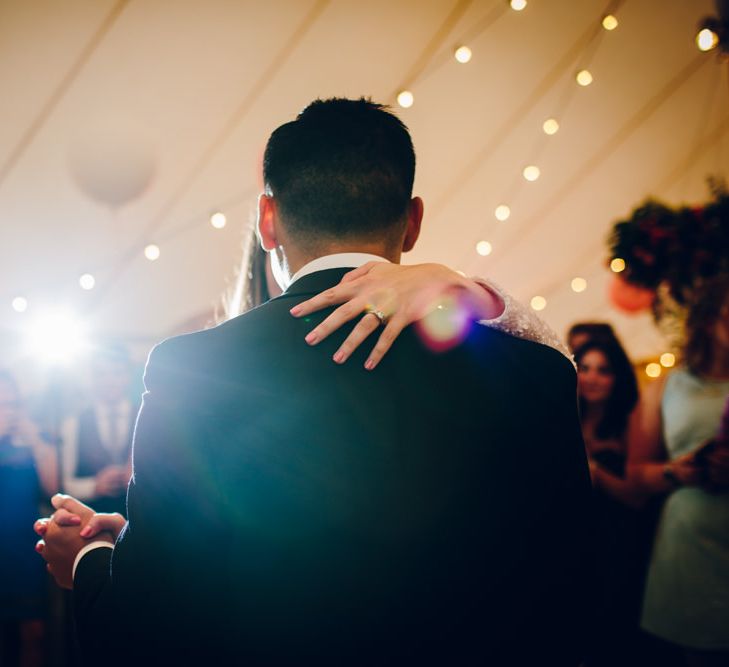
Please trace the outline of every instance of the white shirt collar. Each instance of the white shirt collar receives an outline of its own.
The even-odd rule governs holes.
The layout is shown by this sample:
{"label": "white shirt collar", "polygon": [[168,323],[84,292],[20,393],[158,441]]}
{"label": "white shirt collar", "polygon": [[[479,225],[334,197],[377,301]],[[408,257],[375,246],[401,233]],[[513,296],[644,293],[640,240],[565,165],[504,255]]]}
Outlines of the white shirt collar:
{"label": "white shirt collar", "polygon": [[292,275],[287,287],[304,276],[312,273],[335,268],[356,268],[372,261],[389,263],[389,260],[376,255],[365,253],[338,253],[317,258],[307,263]]}

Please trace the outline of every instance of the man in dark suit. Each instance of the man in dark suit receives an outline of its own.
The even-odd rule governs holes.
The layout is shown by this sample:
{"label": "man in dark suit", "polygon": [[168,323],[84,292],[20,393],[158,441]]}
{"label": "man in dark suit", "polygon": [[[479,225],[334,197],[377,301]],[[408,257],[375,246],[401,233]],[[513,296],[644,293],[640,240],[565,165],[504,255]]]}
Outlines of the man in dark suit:
{"label": "man in dark suit", "polygon": [[[330,361],[350,329],[345,328],[311,348],[303,336],[328,313],[297,320],[288,313],[294,305],[338,283],[348,269],[373,258],[395,262],[416,243],[423,202],[411,198],[415,158],[407,128],[380,106],[364,100],[316,101],[270,136],[264,158],[265,193],[259,199],[259,234],[286,289],[282,296],[214,329],[167,340],[152,350],[145,373],[146,390],[135,433],[127,524],[116,544],[84,544],[77,528],[58,528],[52,521],[39,548],[60,583],[73,587],[80,644],[91,661],[129,663],[283,665],[580,664],[582,623],[589,589],[589,479],[576,409],[574,368],[555,350],[476,325],[449,350],[435,354],[413,328],[407,328],[375,371],[364,370],[365,353],[357,351],[346,366]],[[87,516],[68,498],[55,503]]]}

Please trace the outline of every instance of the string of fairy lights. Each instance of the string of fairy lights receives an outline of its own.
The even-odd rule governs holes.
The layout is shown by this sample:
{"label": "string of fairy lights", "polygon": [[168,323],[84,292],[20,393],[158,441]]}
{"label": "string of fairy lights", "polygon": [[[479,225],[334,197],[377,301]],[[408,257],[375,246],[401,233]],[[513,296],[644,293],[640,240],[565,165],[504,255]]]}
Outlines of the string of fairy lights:
{"label": "string of fairy lights", "polygon": [[[580,46],[579,68],[574,69],[570,78],[571,83],[549,117],[545,118],[541,124],[541,137],[548,142],[560,131],[560,122],[573,95],[578,91],[591,85],[595,78],[589,66],[588,52],[596,50],[600,35],[610,33],[618,28],[620,24],[616,14],[623,0],[611,0],[601,16],[599,28]],[[421,56],[422,62],[418,63],[409,83],[397,92],[395,98],[398,105],[405,110],[411,108],[416,100],[414,86],[428,64],[433,65],[435,53],[452,24],[463,14],[469,3],[461,1],[462,7],[457,6],[441,28],[442,35],[436,35],[434,42]],[[494,12],[474,31],[462,34],[465,38],[451,50],[452,59],[459,65],[466,66],[473,58],[473,39],[493,24],[501,16],[502,6],[520,13],[528,7],[528,0],[509,0],[496,7]],[[502,201],[494,207],[493,216],[497,223],[504,223],[512,217],[512,206],[520,187],[536,182],[542,176],[538,162],[539,150],[534,150],[531,161],[523,166],[521,173]],[[708,52],[719,45],[719,36],[712,29],[704,27],[696,34],[696,43],[700,51]],[[651,362],[646,368],[646,374],[650,377],[657,377],[663,368],[669,368],[675,364],[675,356],[668,352],[661,355],[659,362]],[[142,253],[147,262],[156,262],[161,256],[160,238],[143,244]],[[208,217],[209,226],[216,231],[226,228],[228,220],[224,210],[213,210]],[[97,277],[92,272],[84,272],[78,278],[79,288],[87,292],[97,289]],[[18,294],[12,297],[11,306],[16,313],[25,313],[30,305],[27,296]],[[475,251],[479,257],[489,256],[495,250],[491,242],[481,237],[475,244]],[[575,293],[581,293],[588,289],[588,280],[582,276],[573,276],[570,281],[570,289]],[[547,298],[541,294],[535,294],[530,300],[530,307],[536,311],[543,311],[547,306]],[[625,269],[625,261],[614,257],[610,264],[611,271],[618,274]],[[188,225],[167,235],[167,240],[194,226]],[[312,12],[313,21],[327,4],[320,0],[317,12]],[[199,226],[199,218],[195,218],[194,227]]]}

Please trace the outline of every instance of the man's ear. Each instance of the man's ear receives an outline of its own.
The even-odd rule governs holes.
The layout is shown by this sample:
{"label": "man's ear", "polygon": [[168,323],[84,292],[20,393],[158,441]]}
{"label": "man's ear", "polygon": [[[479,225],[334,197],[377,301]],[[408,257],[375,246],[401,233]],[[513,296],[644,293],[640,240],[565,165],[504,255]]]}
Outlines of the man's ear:
{"label": "man's ear", "polygon": [[419,197],[413,197],[409,204],[406,232],[403,241],[402,252],[408,252],[414,247],[419,237],[424,209],[423,200]]}
{"label": "man's ear", "polygon": [[258,206],[257,229],[262,248],[269,253],[278,246],[275,223],[276,213],[276,204],[274,198],[270,195],[263,193],[258,197]]}

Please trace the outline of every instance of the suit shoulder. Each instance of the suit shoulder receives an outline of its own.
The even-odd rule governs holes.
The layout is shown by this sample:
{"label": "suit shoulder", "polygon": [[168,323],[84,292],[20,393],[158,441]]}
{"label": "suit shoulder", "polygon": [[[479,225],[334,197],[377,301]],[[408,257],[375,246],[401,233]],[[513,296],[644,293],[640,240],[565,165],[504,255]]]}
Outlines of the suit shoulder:
{"label": "suit shoulder", "polygon": [[490,354],[512,365],[523,369],[531,375],[536,376],[559,376],[572,383],[576,382],[576,373],[575,368],[571,360],[558,350],[545,344],[518,337],[499,330],[492,329],[484,325],[478,325],[474,330],[474,335],[470,336],[468,343],[474,343],[481,349],[490,349]]}

